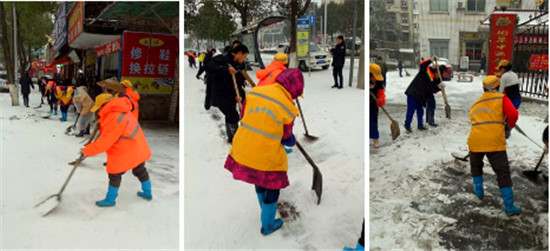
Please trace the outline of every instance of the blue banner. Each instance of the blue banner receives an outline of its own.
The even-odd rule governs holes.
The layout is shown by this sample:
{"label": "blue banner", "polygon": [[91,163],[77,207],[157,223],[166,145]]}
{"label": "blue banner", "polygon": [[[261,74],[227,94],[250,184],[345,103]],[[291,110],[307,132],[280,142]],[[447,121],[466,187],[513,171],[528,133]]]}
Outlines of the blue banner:
{"label": "blue banner", "polygon": [[54,29],[55,39],[54,47],[55,55],[57,55],[58,54],[60,49],[67,44],[68,40],[67,25],[67,10],[66,12],[67,6],[67,2],[60,2],[59,5],[57,13],[55,17]]}

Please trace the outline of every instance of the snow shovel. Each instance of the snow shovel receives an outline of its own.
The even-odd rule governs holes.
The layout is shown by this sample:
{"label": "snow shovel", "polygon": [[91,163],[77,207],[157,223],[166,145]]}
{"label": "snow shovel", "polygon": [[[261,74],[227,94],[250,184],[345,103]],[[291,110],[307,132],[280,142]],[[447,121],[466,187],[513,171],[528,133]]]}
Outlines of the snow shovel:
{"label": "snow shovel", "polygon": [[405,74],[408,78],[410,75],[406,69],[403,70],[405,70]]}
{"label": "snow shovel", "polygon": [[519,125],[516,124],[514,127],[517,131],[528,139],[536,145],[542,149],[545,149],[539,145],[532,139],[528,136],[526,134],[519,126]]}
{"label": "snow shovel", "polygon": [[[88,141],[85,145],[85,146],[91,143],[94,139],[99,129],[99,125],[98,123],[95,127],[93,132],[92,133],[92,134],[88,140]],[[74,161],[67,163],[70,165],[74,165],[78,160],[76,160]]]}
{"label": "snow shovel", "polygon": [[532,171],[523,171],[523,172],[528,178],[536,181],[538,177],[538,174],[543,173],[540,171],[538,171],[538,169],[544,158],[547,152],[547,149],[545,149],[534,170]]}
{"label": "snow shovel", "polygon": [[[443,99],[444,97],[445,106],[445,110],[446,118],[451,119],[451,108],[448,102],[446,94],[445,89],[444,87],[441,88]],[[437,59],[435,59],[435,64],[441,83],[443,83],[443,80],[437,63]]]}
{"label": "snow shovel", "polygon": [[464,162],[468,161],[469,155],[470,155],[469,152],[466,156],[462,157],[459,156],[454,153],[450,154],[457,160],[464,161]]}
{"label": "snow shovel", "polygon": [[306,139],[313,141],[313,140],[317,140],[319,137],[314,136],[309,134],[307,128],[306,124],[302,111],[298,98],[296,100],[300,113],[301,118],[304,126]]}
{"label": "snow shovel", "polygon": [[246,72],[245,70],[241,70],[241,73],[247,81],[251,87],[255,87],[256,86],[250,77]]}
{"label": "snow shovel", "polygon": [[[400,130],[398,122],[394,120],[393,119],[385,109],[384,107],[380,107],[389,119],[390,119],[391,123],[390,128],[392,136],[392,140],[395,140],[400,134]],[[376,100],[377,100],[376,96],[371,92],[370,91],[371,96]]]}
{"label": "snow shovel", "polygon": [[67,179],[58,193],[50,196],[35,206],[42,214],[42,216],[45,216],[52,212],[59,204],[61,200],[61,195],[73,174],[80,163],[84,160],[85,157],[82,153],[81,155],[75,162],[74,166],[69,175]]}
{"label": "snow shovel", "polygon": [[[236,94],[239,99],[241,98],[239,93],[238,88],[236,81],[235,75],[233,74],[232,73],[232,77]],[[240,114],[241,111],[241,105],[242,99],[241,102],[238,102],[238,108]]]}
{"label": "snow shovel", "polygon": [[69,135],[71,131],[75,129],[77,122],[80,116],[80,114],[78,114],[76,119],[73,125],[70,126],[66,129],[65,134]]}
{"label": "snow shovel", "polygon": [[296,145],[300,151],[304,156],[309,163],[313,168],[313,177],[312,190],[314,190],[318,198],[318,201],[317,203],[319,206],[320,202],[322,193],[322,189],[323,185],[322,175],[319,169],[310,157],[305,151],[302,147],[298,141],[296,141]]}

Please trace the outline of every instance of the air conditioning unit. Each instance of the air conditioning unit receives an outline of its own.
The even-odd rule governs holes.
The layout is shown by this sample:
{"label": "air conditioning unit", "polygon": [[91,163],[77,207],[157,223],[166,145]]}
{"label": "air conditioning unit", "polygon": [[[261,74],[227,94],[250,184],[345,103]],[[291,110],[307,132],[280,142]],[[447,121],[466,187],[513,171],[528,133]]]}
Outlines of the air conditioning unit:
{"label": "air conditioning unit", "polygon": [[458,2],[458,5],[457,10],[464,10],[465,9],[464,4],[463,2]]}

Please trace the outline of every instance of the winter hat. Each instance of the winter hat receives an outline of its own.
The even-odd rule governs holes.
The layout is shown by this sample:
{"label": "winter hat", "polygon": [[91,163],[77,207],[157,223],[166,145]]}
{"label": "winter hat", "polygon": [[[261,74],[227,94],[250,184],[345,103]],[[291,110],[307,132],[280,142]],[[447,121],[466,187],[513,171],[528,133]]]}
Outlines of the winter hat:
{"label": "winter hat", "polygon": [[91,112],[95,112],[100,109],[103,105],[115,98],[116,97],[111,94],[105,93],[98,95],[96,98],[94,106],[91,108]]}
{"label": "winter hat", "polygon": [[280,61],[284,63],[282,64],[287,64],[288,62],[288,58],[287,54],[280,52],[275,54],[274,59],[276,61]]}
{"label": "winter hat", "polygon": [[499,78],[494,75],[491,75],[486,77],[483,80],[483,88],[489,90],[493,90],[497,89],[500,84]]}
{"label": "winter hat", "polygon": [[374,63],[370,63],[369,68],[369,72],[374,76],[377,81],[383,81],[384,79],[381,73],[381,69],[379,65]]}
{"label": "winter hat", "polygon": [[128,88],[128,87],[132,87],[132,83],[128,80],[122,80],[124,81],[120,82],[122,85]]}
{"label": "winter hat", "polygon": [[125,90],[125,86],[124,86],[119,82],[115,79],[111,78],[110,79],[106,79],[97,83],[100,86],[105,89],[109,91],[113,91],[117,93],[124,92]]}
{"label": "winter hat", "polygon": [[304,79],[301,71],[297,69],[286,69],[279,74],[276,79],[276,82],[282,85],[291,95],[292,99],[296,99],[298,97],[302,95],[304,86]]}
{"label": "winter hat", "polygon": [[506,67],[510,65],[510,62],[507,60],[500,60],[498,65],[495,69],[499,70],[502,67]]}

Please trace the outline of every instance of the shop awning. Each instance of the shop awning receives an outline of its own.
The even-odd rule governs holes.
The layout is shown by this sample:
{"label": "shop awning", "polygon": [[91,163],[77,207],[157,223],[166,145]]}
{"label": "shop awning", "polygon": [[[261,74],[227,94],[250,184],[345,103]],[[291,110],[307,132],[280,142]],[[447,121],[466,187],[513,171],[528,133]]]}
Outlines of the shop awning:
{"label": "shop awning", "polygon": [[92,33],[84,32],[78,36],[70,45],[71,48],[82,49],[94,49],[100,46],[111,42],[116,40],[120,38],[120,35],[112,35],[98,34]]}
{"label": "shop awning", "polygon": [[99,19],[112,20],[116,19],[117,20],[132,18],[157,18],[157,14],[161,18],[173,18],[179,16],[179,2],[115,2],[110,6],[102,13],[97,18]]}
{"label": "shop awning", "polygon": [[63,57],[53,62],[49,65],[48,65],[44,68],[54,68],[59,64],[64,64],[69,63],[72,61],[67,57]]}

